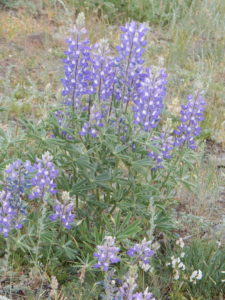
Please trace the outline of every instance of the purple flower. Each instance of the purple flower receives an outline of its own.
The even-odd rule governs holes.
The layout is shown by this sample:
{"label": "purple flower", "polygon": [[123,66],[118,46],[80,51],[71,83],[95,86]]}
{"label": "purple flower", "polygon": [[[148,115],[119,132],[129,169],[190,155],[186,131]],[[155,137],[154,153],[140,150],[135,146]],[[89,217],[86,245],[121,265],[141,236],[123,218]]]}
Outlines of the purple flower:
{"label": "purple flower", "polygon": [[136,22],[132,21],[132,22],[128,23],[124,26],[121,27],[121,42],[120,46],[117,46],[118,55],[117,60],[119,61],[128,60],[128,69],[130,64],[131,66],[142,64],[144,63],[142,56],[145,50],[144,49],[147,43],[145,37],[146,33],[148,29],[145,24],[139,24],[139,26]]}
{"label": "purple flower", "polygon": [[154,251],[150,249],[151,241],[146,241],[145,237],[142,242],[140,244],[136,244],[127,251],[128,256],[133,257],[139,262],[140,266],[144,268],[145,270],[146,264],[149,268],[150,257],[155,253]]}
{"label": "purple flower", "polygon": [[67,39],[68,46],[68,50],[65,51],[66,57],[64,61],[65,78],[62,79],[63,89],[62,94],[65,98],[64,103],[66,105],[72,106],[73,111],[80,109],[81,105],[80,101],[82,96],[89,95],[94,93],[94,89],[92,85],[91,86],[92,74],[90,68],[90,61],[91,63],[89,41],[82,38],[83,32],[78,32],[77,30],[75,37]]}
{"label": "purple flower", "polygon": [[29,160],[24,163],[20,160],[17,160],[12,163],[6,167],[4,177],[4,190],[8,193],[10,193],[10,197],[8,199],[9,202],[11,207],[19,210],[24,213],[25,211],[25,207],[21,197],[27,192],[31,185],[31,173],[33,170],[33,168]]}
{"label": "purple flower", "polygon": [[110,264],[114,264],[120,261],[120,259],[117,255],[121,248],[115,247],[115,238],[114,238],[110,236],[106,236],[105,239],[104,244],[100,246],[97,246],[97,250],[94,254],[94,258],[95,256],[98,260],[98,263],[93,266],[96,268],[98,268],[103,270],[104,271],[108,271]]}
{"label": "purple flower", "polygon": [[122,34],[121,35],[121,42],[120,46],[117,46],[118,55],[115,60],[118,68],[118,72],[115,87],[115,97],[117,100],[121,100],[126,103],[130,102],[134,96],[139,85],[142,74],[143,69],[141,65],[144,63],[142,56],[145,50],[144,48],[146,44],[145,35],[148,30],[144,23],[139,25],[133,21],[130,23],[126,23],[125,27],[121,27]]}
{"label": "purple flower", "polygon": [[32,176],[31,181],[32,187],[31,192],[29,195],[29,199],[38,199],[36,198],[44,199],[46,198],[48,194],[55,195],[57,192],[57,187],[54,181],[58,175],[58,171],[55,167],[54,163],[52,161],[53,157],[51,156],[49,152],[47,152],[43,154],[41,159],[36,158],[36,162],[33,166],[33,178]]}
{"label": "purple flower", "polygon": [[9,233],[13,228],[17,229],[21,229],[22,227],[23,218],[20,212],[20,210],[14,208],[10,205],[10,201],[11,195],[9,192],[1,191],[0,194],[0,234],[4,234],[4,237],[8,237]]}
{"label": "purple flower", "polygon": [[92,68],[93,82],[93,86],[95,87],[97,95],[98,95],[98,101],[107,101],[112,97],[114,86],[116,70],[116,67],[115,62],[113,58],[110,54],[110,51],[108,41],[105,39],[101,39],[99,42],[94,45],[92,53]]}
{"label": "purple flower", "polygon": [[163,100],[166,94],[167,76],[164,69],[162,69],[158,72],[153,72],[152,68],[148,68],[147,71],[146,76],[143,80],[137,94],[134,99],[133,112],[134,124],[139,124],[145,131],[149,131],[153,128],[157,127],[163,107]]}
{"label": "purple flower", "polygon": [[62,196],[64,203],[60,203],[59,201],[56,201],[54,206],[53,208],[55,212],[53,215],[49,216],[49,217],[52,221],[56,221],[58,219],[62,222],[63,226],[67,229],[71,229],[71,225],[74,221],[75,216],[72,212],[74,208],[74,204],[69,202],[70,198],[69,197],[69,193],[65,192],[64,192]]}
{"label": "purple flower", "polygon": [[191,95],[188,96],[186,105],[181,105],[182,108],[180,112],[181,117],[180,119],[181,123],[174,132],[176,137],[175,142],[175,146],[181,147],[185,142],[189,148],[194,149],[196,148],[194,138],[200,134],[201,130],[200,125],[199,127],[200,122],[204,120],[204,119],[203,115],[206,103],[203,96],[203,93],[197,93],[194,97]]}

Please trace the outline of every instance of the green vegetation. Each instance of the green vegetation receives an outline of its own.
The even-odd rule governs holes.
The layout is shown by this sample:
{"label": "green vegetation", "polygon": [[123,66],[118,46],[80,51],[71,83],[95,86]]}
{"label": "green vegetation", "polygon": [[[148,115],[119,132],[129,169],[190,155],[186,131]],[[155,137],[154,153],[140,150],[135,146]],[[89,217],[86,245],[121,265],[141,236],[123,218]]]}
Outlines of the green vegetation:
{"label": "green vegetation", "polygon": [[[151,259],[152,271],[144,272],[139,266],[136,270],[138,291],[143,291],[148,286],[156,299],[187,300],[222,300],[225,294],[224,217],[224,161],[225,126],[225,2],[221,0],[130,0],[126,1],[112,0],[32,0],[0,0],[0,186],[3,186],[4,170],[15,159],[29,160],[33,163],[46,151],[50,151],[55,165],[59,170],[57,199],[61,201],[63,190],[69,191],[76,208],[76,221],[70,232],[57,222],[52,223],[49,219],[51,205],[40,201],[32,202],[23,196],[29,205],[29,216],[22,230],[14,231],[8,239],[0,237],[0,265],[1,277],[0,294],[13,299],[96,300],[105,294],[103,283],[107,281],[102,271],[92,268],[96,261],[93,255],[97,245],[101,245],[107,235],[116,237],[116,245],[120,247],[121,263],[116,264],[113,280],[122,280],[129,269],[132,274],[133,264],[126,254],[128,248],[135,243],[139,243],[146,237],[159,243],[160,247]],[[141,146],[134,154],[106,130],[98,141],[78,140],[71,142],[60,135],[60,128],[53,116],[62,101],[60,79],[63,75],[62,57],[69,28],[74,24],[76,16],[84,11],[91,44],[106,36],[112,50],[119,41],[119,27],[129,21],[146,22],[150,27],[147,37],[148,44],[145,55],[146,63],[155,66],[165,67],[168,73],[168,92],[165,102],[165,110],[159,127],[172,126],[173,130],[178,122],[179,107],[186,95],[194,90],[204,89],[207,105],[197,150],[177,153],[156,176],[150,171],[151,162],[144,160]],[[189,279],[194,270],[201,270],[204,276],[194,284]],[[185,268],[172,267],[172,256],[181,258]],[[180,237],[184,237],[184,249],[176,243]],[[143,142],[137,137],[138,146]],[[54,131],[55,139],[50,138]]]}

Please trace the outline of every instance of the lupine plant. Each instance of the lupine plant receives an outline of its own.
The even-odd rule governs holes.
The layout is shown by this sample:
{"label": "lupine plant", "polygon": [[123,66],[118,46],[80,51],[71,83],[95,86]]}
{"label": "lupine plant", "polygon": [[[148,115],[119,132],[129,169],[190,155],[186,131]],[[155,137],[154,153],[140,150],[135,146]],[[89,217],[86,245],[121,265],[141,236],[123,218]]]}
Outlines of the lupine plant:
{"label": "lupine plant", "polygon": [[[140,276],[150,278],[155,274],[152,265],[156,266],[157,252],[152,241],[157,241],[157,234],[162,233],[172,237],[174,226],[170,214],[177,185],[184,182],[189,187],[188,175],[195,162],[196,137],[200,135],[200,123],[203,119],[205,103],[203,91],[193,91],[181,107],[179,119],[173,118],[170,128],[164,130],[166,111],[167,91],[169,78],[165,69],[147,65],[145,58],[145,48],[147,44],[148,25],[133,21],[121,27],[120,45],[114,47],[104,38],[93,44],[89,41],[83,13],[80,13],[66,41],[68,48],[64,54],[64,77],[62,81],[62,103],[50,115],[39,132],[30,125],[26,127],[28,136],[38,141],[28,161],[24,154],[6,167],[1,181],[0,204],[0,234],[5,238],[5,244],[10,242],[28,257],[32,258],[36,267],[46,264],[46,270],[58,280],[67,281],[68,273],[83,285],[86,276],[94,283],[103,282],[105,300],[140,300],[155,299],[149,291],[145,282],[140,285]],[[173,280],[178,281],[185,270],[184,256],[181,252],[179,257],[174,254],[166,267],[172,268]],[[189,276],[190,283],[198,283],[204,274],[200,269],[194,269]],[[44,149],[40,159],[40,145]],[[182,239],[176,243],[182,248]]]}
{"label": "lupine plant", "polygon": [[[190,151],[196,149],[195,137],[200,135],[200,123],[203,119],[203,115],[205,104],[203,91],[193,91],[193,95],[188,95],[186,104],[182,105],[180,112],[180,119],[175,120],[167,131],[163,130],[164,116],[166,109],[168,77],[166,69],[147,65],[145,61],[145,48],[147,44],[148,25],[138,23],[133,21],[121,27],[120,45],[113,47],[104,38],[92,45],[88,38],[84,15],[80,13],[70,36],[67,40],[68,48],[65,52],[64,65],[65,74],[63,79],[62,104],[50,120],[53,136],[49,143],[56,146],[56,150],[58,154],[58,164],[65,167],[66,171],[61,178],[76,199],[76,210],[81,212],[86,221],[78,228],[92,231],[93,226],[97,226],[99,234],[93,234],[98,246],[94,253],[94,258],[98,260],[94,269],[101,270],[104,274],[104,285],[109,287],[109,273],[112,267],[118,268],[120,260],[120,248],[115,244],[121,220],[115,216],[120,210],[119,217],[131,210],[135,220],[140,215],[145,221],[146,226],[153,226],[151,234],[158,230],[170,233],[173,226],[167,212],[173,195],[176,183],[189,173],[191,163],[187,166],[180,163],[182,159],[193,161],[193,155]],[[143,270],[147,272],[153,269],[150,263],[154,253],[150,242],[154,237],[150,236],[140,242],[140,238],[134,242],[134,246],[129,248],[127,258],[134,264],[138,264]],[[116,218],[116,230],[110,238],[105,228],[108,218]],[[146,290],[146,294],[136,293],[137,299],[149,299],[150,295]],[[60,206],[55,207],[56,212],[51,218],[60,218],[59,214]],[[106,237],[104,243],[100,244],[103,239],[104,231]],[[89,239],[87,243],[95,243]],[[83,239],[87,238],[82,234]]]}

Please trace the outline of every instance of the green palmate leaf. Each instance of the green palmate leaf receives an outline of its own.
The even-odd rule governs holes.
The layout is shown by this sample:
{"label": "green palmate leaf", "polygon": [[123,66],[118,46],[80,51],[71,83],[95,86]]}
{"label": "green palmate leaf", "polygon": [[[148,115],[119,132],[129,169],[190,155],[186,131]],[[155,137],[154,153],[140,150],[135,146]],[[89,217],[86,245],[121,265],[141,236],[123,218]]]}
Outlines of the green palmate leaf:
{"label": "green palmate leaf", "polygon": [[90,185],[89,180],[85,179],[84,179],[82,180],[81,180],[72,186],[72,193],[75,194],[81,194],[86,191],[93,190],[96,186],[96,184],[95,183],[91,183]]}
{"label": "green palmate leaf", "polygon": [[92,204],[90,205],[95,206],[103,209],[107,209],[109,206],[109,204],[105,203],[104,202],[90,199],[85,200],[88,202],[86,203]]}
{"label": "green palmate leaf", "polygon": [[128,214],[124,219],[121,215],[121,212],[118,212],[115,218],[113,216],[109,219],[107,215],[103,215],[102,217],[107,230],[110,234],[110,235],[115,236],[118,240],[122,240],[128,238],[134,237],[137,233],[141,231],[140,222],[136,220],[131,220],[131,214]]}
{"label": "green palmate leaf", "polygon": [[94,164],[89,161],[89,157],[87,156],[84,156],[80,157],[80,158],[76,160],[76,163],[78,166],[79,167],[83,170],[88,169],[92,171],[93,172],[95,172],[96,168]]}
{"label": "green palmate leaf", "polygon": [[162,212],[160,212],[156,214],[155,223],[155,228],[162,232],[170,234],[170,232],[176,228],[176,227],[173,221],[170,216],[161,211]]}
{"label": "green palmate leaf", "polygon": [[[121,231],[125,229],[128,225],[130,221],[132,214],[130,213],[128,213],[126,217],[124,219],[121,225],[117,227],[119,231],[120,228]],[[118,225],[118,220],[117,223]]]}
{"label": "green palmate leaf", "polygon": [[140,223],[139,221],[133,221],[131,224],[127,225],[124,229],[119,231],[116,236],[118,240],[122,240],[128,238],[133,238],[136,234],[142,230],[140,226],[139,227]]}
{"label": "green palmate leaf", "polygon": [[109,191],[113,191],[113,190],[109,184],[110,183],[106,183],[107,181],[111,181],[112,177],[110,176],[112,175],[107,172],[104,173],[100,175],[99,175],[92,180],[96,183],[97,186],[104,188],[104,189]]}

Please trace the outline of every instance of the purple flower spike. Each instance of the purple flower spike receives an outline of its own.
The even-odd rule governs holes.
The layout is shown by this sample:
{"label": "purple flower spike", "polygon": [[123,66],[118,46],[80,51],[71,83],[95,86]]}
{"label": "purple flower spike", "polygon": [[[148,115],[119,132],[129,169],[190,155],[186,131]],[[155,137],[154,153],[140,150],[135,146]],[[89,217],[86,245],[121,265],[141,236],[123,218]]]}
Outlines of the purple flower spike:
{"label": "purple flower spike", "polygon": [[148,288],[146,288],[144,292],[135,292],[138,286],[136,282],[137,276],[137,271],[136,267],[131,267],[129,271],[124,277],[124,281],[117,294],[118,298],[122,300],[122,299],[131,300],[156,300],[153,296],[148,290]]}
{"label": "purple flower spike", "polygon": [[10,196],[8,200],[10,204],[11,207],[19,210],[24,213],[25,212],[25,208],[21,198],[30,187],[31,185],[30,178],[30,174],[33,170],[33,166],[32,168],[30,161],[26,161],[24,164],[21,160],[16,160],[6,167],[4,177],[4,190],[8,193],[10,193]]}
{"label": "purple flower spike", "polygon": [[151,241],[146,241],[145,237],[142,242],[140,244],[136,244],[127,251],[127,255],[131,257],[135,257],[139,264],[142,269],[146,270],[150,268],[149,261],[150,263],[150,257],[154,255],[155,252],[154,251],[150,249]]}
{"label": "purple flower spike", "polygon": [[175,146],[179,147],[186,143],[189,148],[191,149],[195,149],[196,147],[194,139],[196,136],[200,135],[201,129],[199,125],[201,121],[205,120],[204,119],[203,115],[206,103],[203,96],[203,93],[197,93],[197,95],[193,97],[194,96],[190,95],[187,97],[187,101],[186,105],[181,105],[182,108],[180,112],[181,117],[180,119],[181,123],[178,127],[174,132],[176,136],[175,142]]}
{"label": "purple flower spike", "polygon": [[117,255],[121,248],[115,247],[115,238],[106,235],[104,244],[100,246],[97,246],[97,252],[96,252],[92,255],[98,259],[98,263],[93,266],[96,268],[98,268],[103,270],[104,271],[108,271],[110,264],[114,264],[119,262],[121,260],[120,259]]}
{"label": "purple flower spike", "polygon": [[94,45],[92,53],[92,64],[93,86],[94,86],[99,99],[97,100],[102,101],[108,101],[112,95],[113,91],[116,70],[115,65],[114,59],[111,57],[110,52],[108,40],[104,39],[101,39],[98,43]]}
{"label": "purple flower spike", "polygon": [[145,50],[144,48],[146,44],[145,36],[148,29],[143,23],[139,25],[134,21],[126,24],[125,27],[121,27],[121,44],[117,47],[118,55],[115,60],[116,64],[117,64],[118,72],[115,87],[115,98],[120,101],[121,100],[127,104],[136,96],[137,90],[140,85],[140,80],[143,75],[143,70],[142,65],[144,61],[142,57]]}
{"label": "purple flower spike", "polygon": [[83,36],[86,32],[85,28],[83,27],[84,23],[84,19],[82,25],[77,23],[80,21],[77,19],[76,25],[72,31],[73,37],[67,39],[68,49],[69,50],[65,51],[66,57],[64,60],[64,64],[65,76],[62,80],[63,88],[62,94],[65,98],[64,103],[65,105],[72,106],[73,110],[79,109],[81,104],[80,102],[82,95],[88,95],[93,94],[94,90],[93,86],[89,84],[92,77],[90,69],[90,64],[91,60],[90,55],[90,50],[91,48],[88,40],[83,38]]}
{"label": "purple flower spike", "polygon": [[63,204],[58,201],[56,201],[56,203],[53,208],[54,208],[55,213],[49,217],[51,221],[55,221],[58,219],[62,222],[63,226],[67,229],[71,229],[71,226],[74,221],[75,217],[75,216],[72,212],[74,208],[74,205],[71,203],[69,203],[70,197],[69,198],[69,193],[65,192],[64,191],[62,197],[64,201],[64,203]]}
{"label": "purple flower spike", "polygon": [[147,71],[145,79],[142,82],[138,92],[134,100],[133,110],[134,124],[140,124],[144,131],[149,131],[153,128],[157,127],[163,107],[163,101],[166,95],[167,75],[163,69],[154,73],[151,67]]}
{"label": "purple flower spike", "polygon": [[49,194],[54,195],[57,193],[57,189],[56,185],[54,181],[58,175],[58,171],[55,167],[54,163],[52,161],[53,158],[48,151],[42,155],[42,159],[36,159],[36,162],[33,167],[34,169],[34,174],[31,180],[32,187],[31,192],[28,197],[33,200],[34,199],[39,198],[44,200],[47,196]]}
{"label": "purple flower spike", "polygon": [[19,210],[18,209],[14,209],[10,204],[11,194],[7,192],[1,190],[0,195],[0,234],[4,234],[2,235],[7,238],[10,232],[13,228],[17,229],[21,229],[23,220]]}

